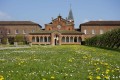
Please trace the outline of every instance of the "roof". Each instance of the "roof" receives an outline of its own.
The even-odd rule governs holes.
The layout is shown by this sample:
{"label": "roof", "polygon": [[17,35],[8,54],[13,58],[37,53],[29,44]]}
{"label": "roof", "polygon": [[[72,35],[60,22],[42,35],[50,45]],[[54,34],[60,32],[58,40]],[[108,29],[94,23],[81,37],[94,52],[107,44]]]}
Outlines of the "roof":
{"label": "roof", "polygon": [[62,34],[84,34],[81,32],[77,31],[73,30],[75,31],[62,30],[49,30],[51,31],[45,30],[40,30],[40,31],[32,33],[29,34],[50,34],[54,32],[58,32]]}
{"label": "roof", "polygon": [[0,24],[5,25],[19,25],[17,24],[22,25],[40,25],[31,21],[0,21]]}
{"label": "roof", "polygon": [[80,26],[120,26],[120,21],[91,21],[87,22],[80,24]]}

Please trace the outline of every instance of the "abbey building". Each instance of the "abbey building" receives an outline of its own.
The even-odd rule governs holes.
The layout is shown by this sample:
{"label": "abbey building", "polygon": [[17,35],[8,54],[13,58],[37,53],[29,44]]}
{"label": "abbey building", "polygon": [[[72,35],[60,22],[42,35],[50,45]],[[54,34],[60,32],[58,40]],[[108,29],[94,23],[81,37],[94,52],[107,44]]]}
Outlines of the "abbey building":
{"label": "abbey building", "polygon": [[82,41],[83,41],[87,38],[97,35],[104,34],[106,32],[116,28],[120,28],[120,21],[91,21],[80,24],[79,29],[75,29],[74,24],[74,19],[73,14],[71,9],[70,9],[68,17],[65,19],[61,17],[63,16],[60,15],[56,17],[58,18],[52,19],[51,23],[45,24],[45,29],[41,29],[42,27],[42,26],[38,24],[31,21],[0,21],[0,42],[1,44],[5,37],[6,38],[8,43],[12,43],[11,40],[15,41],[14,40],[15,36],[20,35],[24,36],[25,39],[27,43],[35,44],[54,45],[72,44],[76,44],[80,45]]}
{"label": "abbey building", "polygon": [[33,33],[30,33],[29,35],[29,39],[31,43],[32,41],[32,44],[46,44],[55,45],[70,44],[81,44],[83,37],[83,33],[79,31],[76,31],[74,27],[74,21],[72,11],[71,9],[70,11],[67,19],[61,18],[63,17],[59,15],[58,17],[52,20],[49,24],[45,24],[45,30],[41,30],[37,32]]}

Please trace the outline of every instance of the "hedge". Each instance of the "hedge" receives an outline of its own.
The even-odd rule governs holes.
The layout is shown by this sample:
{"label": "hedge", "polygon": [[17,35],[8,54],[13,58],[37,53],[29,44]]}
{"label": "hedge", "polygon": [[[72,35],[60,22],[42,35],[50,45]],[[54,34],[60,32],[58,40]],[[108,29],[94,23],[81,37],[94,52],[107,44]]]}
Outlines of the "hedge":
{"label": "hedge", "polygon": [[101,35],[97,35],[93,37],[86,39],[85,42],[86,45],[95,46],[101,47],[114,48],[120,48],[120,28],[116,29],[115,29],[107,32]]}

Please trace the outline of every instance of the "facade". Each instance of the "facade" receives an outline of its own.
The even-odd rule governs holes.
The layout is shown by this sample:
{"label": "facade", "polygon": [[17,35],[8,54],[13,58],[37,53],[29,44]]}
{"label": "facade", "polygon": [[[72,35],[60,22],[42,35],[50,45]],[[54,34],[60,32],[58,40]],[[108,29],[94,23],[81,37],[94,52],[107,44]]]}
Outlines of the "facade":
{"label": "facade", "polygon": [[30,33],[29,35],[29,39],[32,44],[44,44],[55,45],[70,44],[81,44],[82,39],[83,37],[83,33],[79,32],[81,31],[76,31],[74,28],[74,23],[73,16],[71,20],[70,17],[68,21],[68,19],[63,19],[62,16],[59,15],[57,18],[52,20],[53,21],[48,24],[45,24],[45,30],[42,30],[34,33]]}
{"label": "facade", "polygon": [[80,43],[86,39],[84,38],[89,38],[96,35],[102,34],[106,32],[116,28],[120,28],[120,21],[91,21],[84,23],[80,24],[79,29],[75,29],[74,26],[74,20],[72,10],[70,9],[68,17],[66,19],[62,18],[63,17],[59,15],[57,18],[51,20],[53,21],[49,22],[51,23],[45,24],[45,29],[40,29],[42,28],[39,24],[29,21],[0,21],[0,44],[4,37],[6,37],[8,42],[10,42],[11,38],[13,38],[17,35],[22,35],[26,38],[27,42],[30,42],[32,44],[43,44],[54,45],[71,44],[82,44]]}
{"label": "facade", "polygon": [[22,35],[26,37],[27,37],[29,33],[34,32],[41,29],[41,26],[39,24],[29,21],[0,21],[0,43],[3,37],[7,37],[9,42],[9,38],[10,38],[14,37],[13,38],[17,35]]}
{"label": "facade", "polygon": [[80,31],[84,33],[84,38],[88,38],[93,37],[93,36],[102,34],[108,31],[111,31],[113,29],[120,28],[120,21],[91,21],[84,23],[80,24]]}

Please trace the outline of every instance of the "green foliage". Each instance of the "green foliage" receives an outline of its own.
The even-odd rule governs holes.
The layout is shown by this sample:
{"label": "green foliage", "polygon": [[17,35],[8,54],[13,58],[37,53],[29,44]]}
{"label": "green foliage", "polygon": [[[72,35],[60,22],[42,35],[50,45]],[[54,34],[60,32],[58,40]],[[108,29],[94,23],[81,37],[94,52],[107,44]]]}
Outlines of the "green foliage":
{"label": "green foliage", "polygon": [[5,38],[2,38],[2,44],[7,44],[7,38],[3,37]]}
{"label": "green foliage", "polygon": [[120,76],[119,78],[120,72],[120,56],[119,52],[115,51],[102,49],[91,47],[76,45],[71,45],[73,46],[68,45],[54,46],[39,46],[35,45],[30,48],[4,50],[0,50],[0,75],[4,77],[4,80],[120,80]]}
{"label": "green foliage", "polygon": [[102,47],[115,48],[120,48],[120,27],[119,29],[115,29],[111,31],[109,31],[104,34],[95,36],[91,38],[86,39],[85,43],[87,44],[85,45],[95,46]]}
{"label": "green foliage", "polygon": [[25,42],[25,39],[23,35],[16,35],[14,39],[15,42]]}

